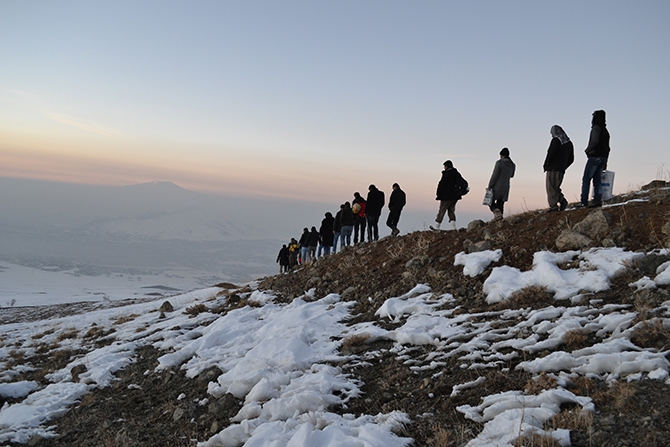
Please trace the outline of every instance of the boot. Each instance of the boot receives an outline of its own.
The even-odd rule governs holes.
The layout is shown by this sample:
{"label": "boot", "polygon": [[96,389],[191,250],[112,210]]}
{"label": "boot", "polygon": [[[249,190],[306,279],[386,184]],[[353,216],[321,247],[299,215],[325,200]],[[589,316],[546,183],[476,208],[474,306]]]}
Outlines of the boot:
{"label": "boot", "polygon": [[449,228],[447,230],[451,231],[456,230],[456,221],[450,221],[449,224]]}
{"label": "boot", "polygon": [[496,209],[494,209],[493,212],[494,216],[493,220],[496,221],[502,220],[503,216],[502,212],[500,210]]}
{"label": "boot", "polygon": [[440,227],[441,223],[436,221],[434,225],[429,227],[431,230],[436,231],[440,231]]}

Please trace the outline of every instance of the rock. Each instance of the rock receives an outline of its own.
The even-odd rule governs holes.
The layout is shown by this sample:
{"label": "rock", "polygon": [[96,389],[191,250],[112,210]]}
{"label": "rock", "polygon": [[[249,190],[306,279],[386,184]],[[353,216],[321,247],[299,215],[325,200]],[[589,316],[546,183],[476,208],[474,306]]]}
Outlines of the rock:
{"label": "rock", "polygon": [[230,393],[226,393],[225,395],[218,399],[214,401],[209,403],[208,408],[208,413],[215,415],[226,414],[230,408],[236,405],[236,401],[234,396]]}
{"label": "rock", "polygon": [[418,256],[411,259],[405,264],[405,268],[409,269],[410,270],[417,270],[421,268],[425,265],[427,258],[426,256]]}
{"label": "rock", "polygon": [[556,247],[561,251],[574,250],[578,250],[589,247],[593,245],[593,240],[577,231],[573,230],[564,230],[557,238],[555,242]]}
{"label": "rock", "polygon": [[321,278],[317,276],[314,276],[307,281],[307,285],[309,289],[310,288],[318,286],[321,282]]}
{"label": "rock", "polygon": [[70,372],[72,376],[72,381],[74,382],[78,382],[79,380],[79,376],[87,371],[87,367],[82,364],[78,364],[80,365],[76,365],[71,368]]}
{"label": "rock", "polygon": [[657,268],[662,264],[670,260],[670,256],[652,253],[646,255],[642,257],[637,260],[637,266],[640,271],[645,275],[653,278],[656,274]]}
{"label": "rock", "polygon": [[346,301],[350,300],[355,299],[356,295],[357,295],[356,291],[356,287],[350,286],[341,293],[341,296],[342,300]]}
{"label": "rock", "polygon": [[174,411],[172,417],[174,421],[177,421],[182,418],[185,412],[185,410],[181,407],[177,407]]}
{"label": "rock", "polygon": [[215,366],[209,368],[198,375],[196,380],[201,384],[206,385],[210,383],[215,381],[219,376],[223,374],[223,371],[219,368]]}
{"label": "rock", "polygon": [[471,232],[483,227],[485,224],[485,222],[481,220],[478,219],[471,221],[467,226],[466,232]]}
{"label": "rock", "polygon": [[609,248],[616,247],[616,244],[614,240],[610,238],[606,238],[601,241],[602,248],[603,247]]}
{"label": "rock", "polygon": [[219,432],[219,424],[217,420],[213,421],[210,427],[210,432],[211,434],[215,434]]}
{"label": "rock", "polygon": [[573,230],[587,236],[592,239],[598,239],[604,236],[608,233],[612,219],[611,215],[601,209],[599,209],[589,214],[589,215],[574,226]]}
{"label": "rock", "polygon": [[471,243],[466,250],[467,254],[489,250],[492,248],[492,243],[488,240],[483,240],[485,241],[480,241],[475,243]]}
{"label": "rock", "polygon": [[159,311],[163,313],[173,312],[174,310],[173,306],[172,305],[169,301],[166,301],[160,306]]}
{"label": "rock", "polygon": [[633,293],[636,310],[645,308],[650,309],[654,309],[660,307],[662,303],[668,300],[670,294],[667,290],[661,289],[643,289]]}

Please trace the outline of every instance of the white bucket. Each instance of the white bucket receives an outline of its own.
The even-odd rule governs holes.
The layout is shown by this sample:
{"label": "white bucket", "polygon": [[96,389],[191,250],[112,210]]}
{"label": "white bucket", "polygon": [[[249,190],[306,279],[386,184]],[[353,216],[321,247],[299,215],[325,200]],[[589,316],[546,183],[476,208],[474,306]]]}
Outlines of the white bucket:
{"label": "white bucket", "polygon": [[613,195],[613,186],[615,174],[613,171],[603,170],[601,176],[602,200],[610,200]]}

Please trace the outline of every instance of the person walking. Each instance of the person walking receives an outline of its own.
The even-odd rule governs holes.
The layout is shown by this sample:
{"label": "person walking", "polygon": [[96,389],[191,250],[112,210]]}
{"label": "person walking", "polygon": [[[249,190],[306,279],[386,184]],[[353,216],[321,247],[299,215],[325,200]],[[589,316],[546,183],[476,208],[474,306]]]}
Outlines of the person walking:
{"label": "person walking", "polygon": [[341,204],[339,210],[336,214],[334,218],[333,231],[333,241],[332,254],[336,253],[337,249],[337,244],[341,234],[341,225],[342,227],[341,221],[342,209],[344,208],[344,204]]}
{"label": "person walking", "polygon": [[305,227],[301,236],[299,240],[300,254],[300,259],[299,263],[302,265],[306,264],[307,260],[309,247],[308,245],[309,233],[309,229]]}
{"label": "person walking", "polygon": [[359,231],[360,233],[360,241],[362,244],[365,240],[366,220],[366,200],[361,196],[359,192],[354,192],[354,199],[352,203],[352,208],[354,215],[354,244],[357,244],[359,240]]}
{"label": "person walking", "polygon": [[320,236],[315,226],[313,226],[310,233],[308,235],[308,251],[309,255],[308,257],[308,261],[314,261],[316,258],[316,250],[318,245],[320,241]]}
{"label": "person walking", "polygon": [[449,216],[449,228],[445,230],[456,230],[456,220],[455,209],[457,201],[461,199],[462,196],[456,186],[457,181],[463,178],[453,165],[452,160],[448,160],[443,163],[444,169],[440,180],[437,187],[436,198],[440,203],[434,226],[430,226],[430,229],[436,231],[440,229],[445,213]]}
{"label": "person walking", "polygon": [[391,235],[395,237],[400,233],[397,227],[400,217],[401,212],[406,203],[406,195],[397,182],[392,185],[393,190],[390,196],[388,207],[389,209],[389,213],[386,224],[391,230]]}
{"label": "person walking", "polygon": [[353,231],[354,223],[354,214],[350,202],[345,202],[341,211],[340,224],[341,222],[341,236],[340,234],[341,243],[340,244],[342,249],[346,244],[347,246],[351,245],[351,236]]}
{"label": "person walking", "polygon": [[593,112],[591,132],[588,145],[585,152],[588,157],[583,176],[580,202],[583,207],[589,206],[588,200],[591,181],[594,189],[593,201],[590,207],[597,207],[602,206],[602,192],[601,177],[603,170],[607,169],[607,164],[610,151],[610,135],[606,127],[606,114],[604,110],[597,110]]}
{"label": "person walking", "polygon": [[489,181],[488,188],[493,191],[492,203],[490,208],[494,215],[494,220],[498,220],[502,219],[504,211],[504,203],[509,199],[510,183],[510,179],[514,176],[516,167],[514,163],[511,159],[509,149],[505,147],[500,152],[500,157],[495,164],[493,172]]}
{"label": "person walking", "polygon": [[369,187],[369,191],[367,196],[366,205],[368,241],[370,242],[373,240],[377,241],[379,238],[378,222],[385,203],[385,196],[384,192],[379,190],[373,183]]}
{"label": "person walking", "polygon": [[285,243],[280,250],[278,254],[276,262],[280,264],[280,273],[288,272],[289,266],[289,249]]}
{"label": "person walking", "polygon": [[298,254],[300,249],[298,242],[295,238],[291,238],[291,240],[288,247],[289,251],[289,269],[291,269],[297,265]]}
{"label": "person walking", "polygon": [[550,133],[552,137],[543,166],[543,168],[546,173],[545,185],[549,207],[549,212],[555,212],[565,210],[568,204],[562,192],[561,187],[566,170],[574,162],[574,146],[565,132],[559,125],[555,125],[550,128]]}
{"label": "person walking", "polygon": [[323,251],[324,255],[329,255],[331,251],[333,244],[334,234],[333,230],[335,221],[335,219],[330,212],[326,212],[325,217],[322,221],[319,231],[321,242],[321,247],[323,247]]}

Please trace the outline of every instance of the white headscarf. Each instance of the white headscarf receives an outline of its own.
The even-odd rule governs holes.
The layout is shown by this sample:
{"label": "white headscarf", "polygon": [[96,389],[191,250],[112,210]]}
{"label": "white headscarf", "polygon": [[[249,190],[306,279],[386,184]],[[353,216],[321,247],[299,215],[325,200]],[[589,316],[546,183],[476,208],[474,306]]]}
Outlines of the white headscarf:
{"label": "white headscarf", "polygon": [[553,137],[558,138],[561,143],[561,144],[565,144],[571,141],[563,129],[558,125],[554,125],[553,127],[552,125],[550,132],[552,136]]}

